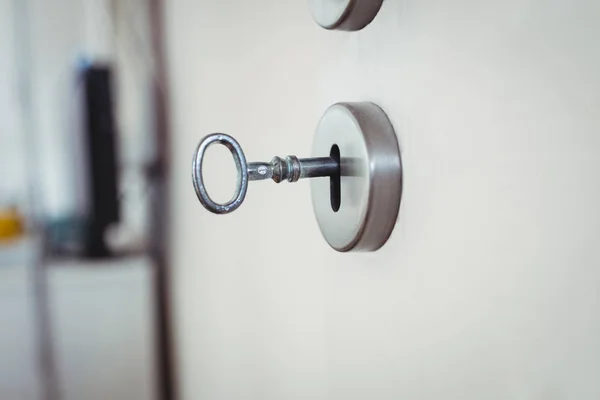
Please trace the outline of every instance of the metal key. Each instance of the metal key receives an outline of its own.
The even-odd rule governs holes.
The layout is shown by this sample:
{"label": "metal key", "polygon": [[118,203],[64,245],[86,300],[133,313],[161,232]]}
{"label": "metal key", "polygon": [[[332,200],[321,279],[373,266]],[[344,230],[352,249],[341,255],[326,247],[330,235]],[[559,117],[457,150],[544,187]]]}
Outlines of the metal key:
{"label": "metal key", "polygon": [[[325,157],[300,159],[295,156],[288,156],[284,158],[274,157],[270,163],[264,162],[255,162],[247,163],[244,152],[238,142],[229,135],[221,133],[214,133],[203,138],[198,146],[193,160],[192,175],[195,190],[201,204],[208,210],[217,214],[225,214],[234,211],[241,205],[245,198],[249,181],[272,179],[277,183],[284,181],[295,182],[303,178],[308,178],[334,176],[340,174],[340,161],[330,157]],[[231,151],[238,173],[236,187],[233,198],[228,203],[222,204],[213,201],[208,194],[204,182],[202,171],[205,153],[208,147],[217,143],[223,145]]]}

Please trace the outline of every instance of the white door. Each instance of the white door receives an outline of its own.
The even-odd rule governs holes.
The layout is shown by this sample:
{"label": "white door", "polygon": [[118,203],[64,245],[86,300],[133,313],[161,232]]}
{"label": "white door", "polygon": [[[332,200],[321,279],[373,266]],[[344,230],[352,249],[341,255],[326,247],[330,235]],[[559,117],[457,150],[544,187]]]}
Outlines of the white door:
{"label": "white door", "polygon": [[[172,239],[180,393],[184,399],[239,400],[372,399],[577,399],[600,399],[600,72],[600,3],[594,0],[478,0],[386,0],[374,22],[356,33],[326,31],[313,22],[305,0],[176,0],[166,3],[172,99],[174,181]],[[373,254],[335,253],[322,238],[313,214],[308,183],[253,182],[243,205],[229,216],[211,215],[198,204],[191,182],[191,157],[201,136],[218,130],[237,137],[250,161],[267,161],[276,155],[309,156],[314,130],[323,111],[337,101],[375,101],[388,113],[398,134],[404,165],[404,193],[398,223],[387,245]],[[229,157],[216,157],[207,166],[208,187],[223,201],[234,191],[234,167]]]}

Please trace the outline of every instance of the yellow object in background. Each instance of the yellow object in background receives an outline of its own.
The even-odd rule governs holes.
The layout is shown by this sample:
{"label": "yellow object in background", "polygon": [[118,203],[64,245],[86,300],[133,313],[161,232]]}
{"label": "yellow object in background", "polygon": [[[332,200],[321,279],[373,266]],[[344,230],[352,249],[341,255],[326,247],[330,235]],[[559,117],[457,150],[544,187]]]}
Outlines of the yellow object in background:
{"label": "yellow object in background", "polygon": [[22,216],[18,212],[16,208],[12,207],[13,208],[0,209],[0,242],[9,241],[21,237],[24,233],[24,225]]}

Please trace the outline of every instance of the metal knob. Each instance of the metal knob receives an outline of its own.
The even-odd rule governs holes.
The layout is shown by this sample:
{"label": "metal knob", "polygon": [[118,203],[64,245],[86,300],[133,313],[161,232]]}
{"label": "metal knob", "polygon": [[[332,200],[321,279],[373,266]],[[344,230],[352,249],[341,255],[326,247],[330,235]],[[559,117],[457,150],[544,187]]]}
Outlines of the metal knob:
{"label": "metal knob", "polygon": [[[247,163],[245,155],[239,143],[232,136],[222,133],[214,133],[208,135],[201,140],[195,152],[192,169],[192,176],[195,190],[201,204],[208,210],[217,214],[224,214],[229,213],[237,209],[245,199],[249,181],[272,179],[275,183],[279,183],[285,180],[289,182],[295,182],[303,178],[334,176],[340,174],[340,161],[330,157],[324,157],[300,159],[294,155],[283,158],[274,157],[271,162],[257,162]],[[211,199],[206,189],[202,172],[204,159],[207,148],[214,144],[221,144],[228,148],[232,154],[237,170],[237,179],[236,188],[232,199],[224,204],[218,203]]]}
{"label": "metal knob", "polygon": [[309,3],[314,20],[322,27],[329,30],[357,31],[362,29],[372,22],[382,6],[383,0],[310,0]]}

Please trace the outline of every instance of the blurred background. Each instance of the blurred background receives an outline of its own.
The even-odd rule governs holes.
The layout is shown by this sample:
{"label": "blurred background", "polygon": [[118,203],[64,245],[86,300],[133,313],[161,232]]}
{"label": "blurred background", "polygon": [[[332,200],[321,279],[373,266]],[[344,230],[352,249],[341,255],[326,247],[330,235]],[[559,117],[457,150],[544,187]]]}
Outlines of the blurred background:
{"label": "blurred background", "polygon": [[158,2],[145,0],[0,0],[0,172],[0,399],[150,399],[169,398],[168,343],[162,223],[166,215],[163,185],[164,126],[159,55],[160,45],[155,40],[160,34]]}

